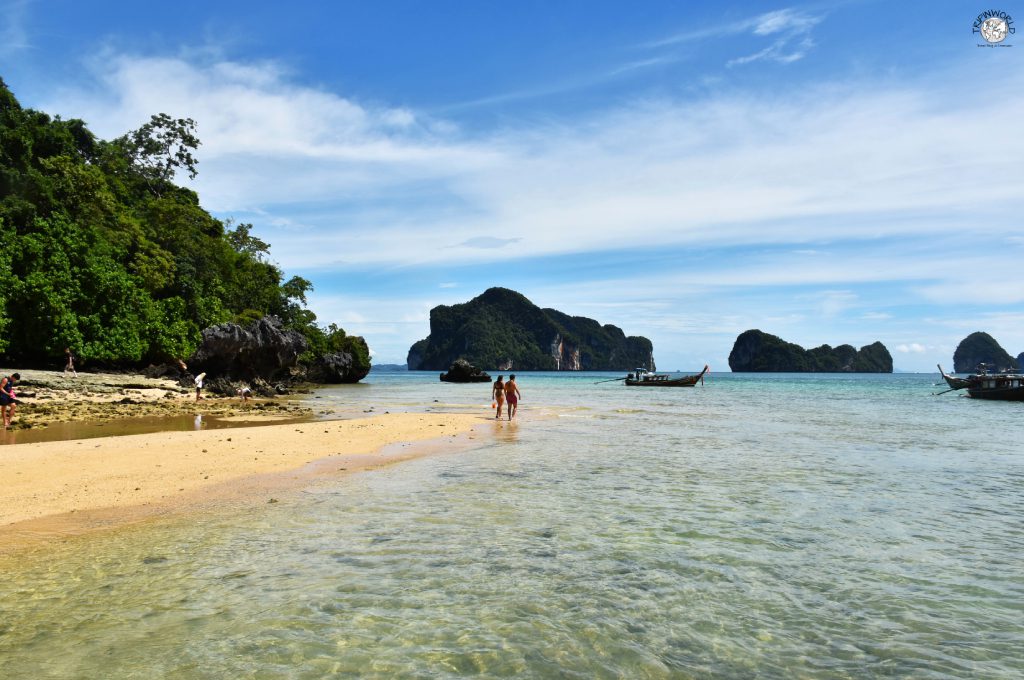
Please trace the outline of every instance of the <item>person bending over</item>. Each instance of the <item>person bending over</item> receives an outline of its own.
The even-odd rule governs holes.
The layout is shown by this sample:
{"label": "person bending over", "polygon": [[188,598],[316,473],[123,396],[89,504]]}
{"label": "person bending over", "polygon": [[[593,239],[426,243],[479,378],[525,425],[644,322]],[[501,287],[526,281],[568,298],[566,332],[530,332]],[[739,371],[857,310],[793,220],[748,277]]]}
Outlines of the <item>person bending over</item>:
{"label": "person bending over", "polygon": [[13,388],[15,384],[20,381],[20,373],[13,373],[13,374],[0,379],[0,415],[2,415],[4,428],[10,427],[16,408],[18,402]]}

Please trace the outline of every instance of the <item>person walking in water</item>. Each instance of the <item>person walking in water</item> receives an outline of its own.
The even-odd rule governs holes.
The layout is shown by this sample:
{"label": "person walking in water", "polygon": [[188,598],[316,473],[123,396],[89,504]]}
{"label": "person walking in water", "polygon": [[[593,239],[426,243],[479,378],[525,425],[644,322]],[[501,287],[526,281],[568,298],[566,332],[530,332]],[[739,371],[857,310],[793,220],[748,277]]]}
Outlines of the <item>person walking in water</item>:
{"label": "person walking in water", "polygon": [[504,402],[505,402],[505,386],[503,380],[503,375],[499,375],[497,379],[492,386],[492,398],[496,405],[496,419],[500,419]]}
{"label": "person walking in water", "polygon": [[13,387],[20,379],[20,373],[14,373],[11,375],[0,379],[0,416],[2,416],[4,429],[10,427],[16,408],[17,400]]}
{"label": "person walking in water", "polygon": [[504,387],[505,395],[507,404],[508,420],[511,421],[516,414],[518,401],[521,397],[518,387],[515,381],[516,376],[511,373],[509,380]]}
{"label": "person walking in water", "polygon": [[64,373],[66,377],[69,371],[77,378],[77,372],[74,366],[74,356],[72,351],[70,347],[66,347],[65,351],[66,363],[64,369]]}

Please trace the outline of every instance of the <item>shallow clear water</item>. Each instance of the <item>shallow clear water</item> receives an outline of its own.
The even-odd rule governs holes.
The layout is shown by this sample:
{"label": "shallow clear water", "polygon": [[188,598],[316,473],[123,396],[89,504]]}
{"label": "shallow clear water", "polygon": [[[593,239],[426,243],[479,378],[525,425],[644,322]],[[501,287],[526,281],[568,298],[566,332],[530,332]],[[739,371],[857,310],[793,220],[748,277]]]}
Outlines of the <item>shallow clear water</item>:
{"label": "shallow clear water", "polygon": [[[0,562],[0,677],[185,678],[456,677],[818,677],[1017,678],[1024,672],[1024,460],[1018,441],[1024,405],[934,395],[937,376],[714,375],[703,388],[647,389],[593,383],[603,375],[523,374],[519,421],[487,423],[475,448],[437,455],[320,485],[270,504],[129,528],[69,542],[38,555]],[[313,401],[324,415],[426,409],[491,411],[487,385],[444,385],[432,374],[372,374],[367,384],[324,389]]]}

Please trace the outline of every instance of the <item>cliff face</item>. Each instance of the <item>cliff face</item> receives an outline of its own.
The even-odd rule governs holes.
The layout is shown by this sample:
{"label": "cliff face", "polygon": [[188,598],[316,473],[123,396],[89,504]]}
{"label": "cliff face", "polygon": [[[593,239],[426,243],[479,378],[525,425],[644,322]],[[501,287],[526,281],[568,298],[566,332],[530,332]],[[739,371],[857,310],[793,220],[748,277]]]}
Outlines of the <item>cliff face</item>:
{"label": "cliff face", "polygon": [[737,338],[729,358],[730,369],[735,372],[859,372],[892,373],[892,356],[881,342],[877,342],[863,347],[858,350],[847,344],[836,347],[825,345],[809,350],[753,328],[743,333]]}
{"label": "cliff face", "polygon": [[450,306],[442,305],[430,310],[430,335],[410,348],[407,363],[410,370],[443,370],[460,357],[483,368],[503,370],[626,370],[641,366],[653,367],[653,346],[647,338],[626,335],[613,325],[602,325],[593,319],[571,316],[552,309],[541,309],[517,292],[502,288],[491,288],[469,302]]}
{"label": "cliff face", "polygon": [[997,371],[1005,369],[1018,369],[1020,365],[1020,357],[1015,359],[1005,351],[993,337],[983,332],[974,332],[960,342],[954,353],[954,372],[961,373],[973,373],[980,363],[985,363],[991,371]]}

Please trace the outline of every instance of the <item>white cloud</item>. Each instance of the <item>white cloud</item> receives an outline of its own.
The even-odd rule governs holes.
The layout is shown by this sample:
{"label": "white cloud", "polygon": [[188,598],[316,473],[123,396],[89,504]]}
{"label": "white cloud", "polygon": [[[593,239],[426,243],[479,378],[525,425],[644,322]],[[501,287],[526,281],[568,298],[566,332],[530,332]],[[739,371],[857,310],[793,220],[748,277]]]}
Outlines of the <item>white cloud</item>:
{"label": "white cloud", "polygon": [[715,25],[711,27],[686,31],[643,45],[647,49],[665,49],[677,45],[700,41],[746,35],[754,39],[771,35],[773,39],[769,45],[750,55],[734,58],[726,63],[730,67],[760,61],[772,61],[783,64],[791,63],[804,57],[815,46],[810,34],[813,28],[823,20],[823,16],[814,16],[790,7],[744,19]]}
{"label": "white cloud", "polygon": [[811,29],[821,21],[823,17],[813,16],[791,9],[784,9],[761,15],[753,20],[753,34],[757,36],[776,36],[771,44],[755,53],[750,55],[730,60],[726,66],[735,66],[764,60],[787,64],[800,60],[816,45],[810,35]]}
{"label": "white cloud", "polygon": [[[980,221],[992,237],[1015,238],[1020,230],[996,206],[1019,199],[1024,180],[1024,139],[1004,135],[1000,154],[993,156],[978,141],[994,129],[1014,129],[1024,98],[1011,82],[997,101],[905,82],[890,90],[868,82],[862,87],[823,87],[760,97],[724,96],[695,101],[646,101],[562,123],[530,124],[467,141],[449,121],[432,122],[413,111],[361,104],[342,96],[294,84],[285,71],[271,64],[191,63],[181,59],[139,59],[113,54],[97,72],[98,85],[65,91],[46,107],[51,112],[83,117],[104,136],[116,136],[160,111],[197,119],[202,142],[197,188],[205,205],[226,214],[264,214],[275,258],[286,268],[336,266],[339,261],[398,263],[464,261],[466,257],[506,259],[504,249],[480,249],[481,225],[495,235],[515,234],[518,257],[646,246],[783,243],[965,232]],[[274,224],[287,224],[287,239],[275,239]]]}
{"label": "white cloud", "polygon": [[901,353],[912,353],[919,354],[928,351],[926,347],[919,343],[911,343],[909,344],[900,344],[895,349]]}
{"label": "white cloud", "polygon": [[758,35],[769,35],[781,33],[795,33],[800,34],[805,33],[821,21],[821,17],[812,16],[790,8],[774,11],[761,15],[755,19],[753,32]]}
{"label": "white cloud", "polygon": [[[680,346],[682,337],[706,336],[709,340],[676,356],[724,362],[719,349],[746,328],[761,326],[799,344],[863,344],[896,327],[896,344],[911,348],[921,329],[901,327],[900,313],[863,292],[873,284],[900,284],[900,293],[938,305],[1019,304],[1024,296],[1014,264],[977,246],[985,243],[1020,249],[1019,220],[1003,207],[1021,202],[1024,139],[1002,134],[998,155],[979,142],[994,130],[1013,130],[1024,107],[1021,78],[1010,75],[1000,99],[975,97],[971,80],[949,72],[932,81],[809,87],[756,97],[732,94],[693,100],[644,100],[560,121],[533,122],[470,136],[456,120],[437,120],[412,109],[373,104],[296,83],[288,71],[272,63],[197,62],[182,58],[142,59],[108,53],[93,82],[62,91],[42,109],[86,120],[102,137],[118,136],[161,111],[197,119],[202,141],[197,189],[205,206],[254,224],[280,266],[315,279],[316,269],[358,267],[400,268],[422,264],[442,268],[428,294],[391,300],[314,293],[309,301],[320,317],[372,338],[379,355],[397,360],[412,341],[424,336],[430,306],[466,300],[479,293],[455,266],[582,253],[597,255],[644,248],[653,255],[687,248],[708,253],[699,266],[684,259],[676,271],[626,271],[541,289],[535,302],[619,325],[628,333],[650,333],[661,348]],[[825,337],[819,322],[823,314],[840,321],[853,310],[862,330]],[[1024,340],[1003,317],[971,320],[1000,329],[1023,350]],[[764,35],[782,34],[793,17],[762,21]],[[944,327],[941,341],[955,347],[961,329]],[[823,288],[817,295],[779,293],[784,287]],[[442,299],[455,276],[463,293]]]}

